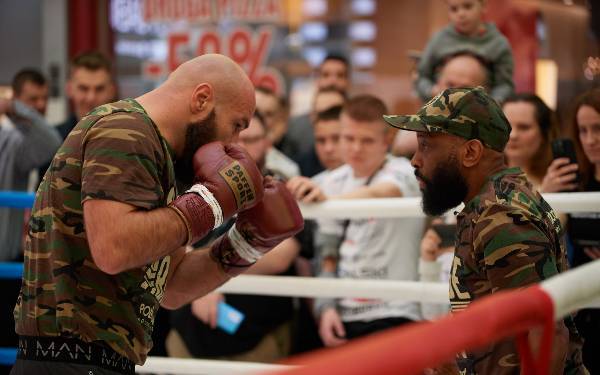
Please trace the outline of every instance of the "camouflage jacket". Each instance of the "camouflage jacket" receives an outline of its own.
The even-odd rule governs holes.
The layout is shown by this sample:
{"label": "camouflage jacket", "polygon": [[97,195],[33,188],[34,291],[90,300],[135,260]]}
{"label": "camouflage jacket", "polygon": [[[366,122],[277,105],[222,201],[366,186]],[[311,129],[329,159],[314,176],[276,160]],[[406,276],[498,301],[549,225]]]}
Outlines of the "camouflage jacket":
{"label": "camouflage jacket", "polygon": [[[453,313],[465,309],[471,302],[501,290],[524,287],[541,281],[567,270],[563,231],[557,216],[545,200],[535,191],[519,168],[511,168],[502,171],[490,177],[480,193],[467,204],[457,219],[457,240],[450,281],[450,299]],[[513,339],[509,339],[488,346],[477,351],[459,354],[457,364],[462,374],[520,374],[519,359]],[[581,341],[571,318],[566,318],[565,323],[570,333],[570,347],[564,374],[585,374],[581,361]]]}
{"label": "camouflage jacket", "polygon": [[91,257],[83,217],[83,203],[90,199],[113,200],[133,205],[142,210],[149,210],[164,206],[175,197],[175,175],[169,148],[155,125],[141,106],[134,100],[128,99],[98,107],[81,120],[68,136],[54,158],[37,191],[26,240],[23,282],[14,312],[17,334],[25,336],[59,336],[107,345],[120,354],[139,364],[143,363],[152,345],[151,336],[155,316],[164,291],[170,260],[168,256],[142,268],[111,275],[101,272]]}

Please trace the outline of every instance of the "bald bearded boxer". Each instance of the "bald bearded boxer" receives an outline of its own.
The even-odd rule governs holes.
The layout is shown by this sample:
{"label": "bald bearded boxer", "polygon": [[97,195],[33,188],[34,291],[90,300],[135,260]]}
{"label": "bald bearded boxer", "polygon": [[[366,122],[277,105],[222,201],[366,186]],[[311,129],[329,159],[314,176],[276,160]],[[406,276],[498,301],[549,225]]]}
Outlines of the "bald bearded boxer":
{"label": "bald bearded boxer", "polygon": [[[157,307],[177,308],[205,294],[246,269],[273,247],[302,228],[302,218],[294,199],[280,183],[263,179],[253,160],[239,146],[230,144],[248,124],[255,107],[253,85],[240,67],[228,58],[220,55],[202,55],[183,64],[158,88],[135,99],[127,99],[95,108],[77,124],[55,156],[37,192],[27,237],[23,283],[15,310],[16,331],[20,337],[18,357],[11,374],[133,374],[135,364],[143,364],[152,345],[151,335]],[[235,214],[239,216],[235,226],[209,249],[187,252],[184,246],[195,242]],[[178,196],[175,187],[176,176],[194,184],[187,192]]]}

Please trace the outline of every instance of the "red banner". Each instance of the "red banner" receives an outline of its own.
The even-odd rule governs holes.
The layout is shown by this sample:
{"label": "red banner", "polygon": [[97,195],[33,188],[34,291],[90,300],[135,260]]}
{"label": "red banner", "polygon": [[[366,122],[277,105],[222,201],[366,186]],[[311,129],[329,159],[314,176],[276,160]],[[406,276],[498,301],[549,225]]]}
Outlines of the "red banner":
{"label": "red banner", "polygon": [[224,18],[249,22],[267,22],[280,21],[282,18],[282,2],[278,0],[171,0],[167,1],[163,0],[143,0],[143,19],[147,22],[171,22],[184,20],[194,22],[216,22]]}

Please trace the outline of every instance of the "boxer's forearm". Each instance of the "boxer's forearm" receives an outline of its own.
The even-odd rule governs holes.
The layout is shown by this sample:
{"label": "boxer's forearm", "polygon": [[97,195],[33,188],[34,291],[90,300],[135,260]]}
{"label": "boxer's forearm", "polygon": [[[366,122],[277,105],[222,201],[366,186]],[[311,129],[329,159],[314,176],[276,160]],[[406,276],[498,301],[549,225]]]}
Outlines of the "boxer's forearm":
{"label": "boxer's forearm", "polygon": [[230,278],[214,260],[210,257],[208,249],[202,249],[186,253],[181,260],[173,270],[169,278],[163,299],[161,303],[162,306],[169,309],[176,309],[188,303],[209,293],[230,279]]}
{"label": "boxer's forearm", "polygon": [[118,202],[103,200],[91,200],[84,203],[84,213],[87,237],[94,262],[103,272],[114,274],[146,265],[172,252],[178,248],[186,241],[187,233],[185,225],[176,213],[167,207],[148,211],[137,210],[132,206]]}

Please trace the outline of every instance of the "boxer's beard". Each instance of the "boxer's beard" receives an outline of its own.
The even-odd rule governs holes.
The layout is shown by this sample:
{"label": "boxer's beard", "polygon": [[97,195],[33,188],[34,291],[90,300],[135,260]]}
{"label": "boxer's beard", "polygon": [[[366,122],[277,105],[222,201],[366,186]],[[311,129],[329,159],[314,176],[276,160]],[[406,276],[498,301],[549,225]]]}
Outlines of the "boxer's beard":
{"label": "boxer's beard", "polygon": [[467,197],[468,187],[466,181],[459,171],[457,159],[455,155],[451,155],[448,160],[438,164],[435,168],[431,179],[427,179],[421,174],[419,170],[415,170],[415,175],[422,179],[425,184],[423,191],[422,209],[427,215],[438,216],[459,205]]}
{"label": "boxer's beard", "polygon": [[175,171],[177,180],[187,186],[192,185],[194,177],[193,164],[193,158],[196,151],[202,146],[206,144],[217,140],[217,128],[215,111],[213,109],[209,114],[206,119],[193,123],[188,124],[186,129],[184,150],[182,156],[178,158],[175,164]]}

